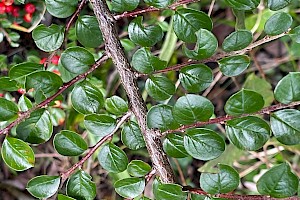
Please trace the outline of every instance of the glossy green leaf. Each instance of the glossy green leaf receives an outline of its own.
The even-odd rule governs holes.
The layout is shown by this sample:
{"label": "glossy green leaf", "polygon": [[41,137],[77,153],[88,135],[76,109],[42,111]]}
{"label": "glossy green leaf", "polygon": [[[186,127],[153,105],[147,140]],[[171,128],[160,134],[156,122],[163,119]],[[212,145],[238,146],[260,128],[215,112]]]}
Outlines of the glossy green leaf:
{"label": "glossy green leaf", "polygon": [[200,121],[205,121],[209,119],[212,115],[214,111],[214,107],[212,103],[207,99],[206,98],[199,95],[189,94],[186,95],[181,97],[176,101],[176,102],[173,108],[173,116],[175,120],[181,124],[191,124]]}
{"label": "glossy green leaf", "polygon": [[299,101],[300,99],[300,87],[299,83],[300,79],[300,72],[290,72],[290,73],[281,79],[278,83],[274,91],[275,97],[276,100],[282,103],[286,104],[290,103],[294,101]]}
{"label": "glossy green leaf", "polygon": [[28,110],[32,108],[33,106],[31,101],[24,95],[22,95],[19,99],[18,103],[18,107],[19,107],[22,112],[23,110],[23,112]]}
{"label": "glossy green leaf", "polygon": [[59,187],[60,183],[60,178],[59,176],[55,176],[41,175],[43,176],[39,176],[35,177],[28,182],[26,188],[29,193],[33,196],[40,199],[45,199],[50,197],[54,195],[57,191]]}
{"label": "glossy green leaf", "polygon": [[139,5],[140,0],[112,0],[111,5],[113,11],[118,12],[132,11],[133,10]]}
{"label": "glossy green leaf", "polygon": [[35,160],[34,153],[30,146],[26,143],[21,140],[14,138],[10,137],[6,137],[2,143],[1,154],[3,160],[6,164],[8,166],[12,169],[18,171],[23,171],[28,169],[34,166]]}
{"label": "glossy green leaf", "polygon": [[226,37],[223,42],[222,45],[223,50],[227,52],[239,50],[246,48],[252,41],[253,39],[252,33],[250,31],[246,30],[237,30]]}
{"label": "glossy green leaf", "polygon": [[128,173],[132,176],[137,177],[143,177],[148,173],[151,171],[151,166],[147,163],[144,162],[140,160],[133,160],[128,164],[127,169]]}
{"label": "glossy green leaf", "polygon": [[179,123],[174,120],[172,113],[172,106],[159,104],[151,107],[147,114],[147,126],[150,128],[156,128],[162,130],[160,131],[165,131],[171,129],[175,129],[179,127]]}
{"label": "glossy green leaf", "polygon": [[126,101],[120,97],[118,96],[113,96],[111,97],[106,99],[105,102],[105,109],[111,113],[112,113],[118,116],[123,114],[128,111],[128,105]]}
{"label": "glossy green leaf", "polygon": [[74,198],[78,200],[91,200],[95,198],[96,196],[96,185],[92,180],[91,182],[92,177],[88,174],[82,170],[79,170],[71,176],[68,181],[66,187],[67,195]]}
{"label": "glossy green leaf", "polygon": [[300,118],[300,112],[299,110],[291,109],[287,109],[283,110],[277,111],[271,114],[270,122],[272,131],[277,140],[282,143],[287,145],[291,145],[300,144],[300,126],[299,122]]}
{"label": "glossy green leaf", "polygon": [[260,0],[226,0],[226,3],[231,7],[234,9],[239,10],[252,10],[259,6]]}
{"label": "glossy green leaf", "polygon": [[25,62],[23,63],[22,63],[15,65],[11,68],[9,72],[9,76],[11,80],[14,80],[21,84],[25,84],[26,77],[32,73],[36,71],[40,71],[44,69],[43,65],[29,62]]}
{"label": "glossy green leaf", "polygon": [[144,0],[148,5],[159,8],[163,8],[167,7],[167,6],[172,4],[172,3],[176,1],[174,0]]}
{"label": "glossy green leaf", "polygon": [[99,24],[95,16],[83,15],[84,16],[79,16],[76,22],[75,28],[76,30],[76,35],[78,40],[83,46],[88,47],[95,48],[97,47],[103,43],[103,39],[102,34],[99,27]]}
{"label": "glossy green leaf", "polygon": [[41,24],[34,29],[32,33],[32,37],[37,47],[43,51],[48,52],[54,51],[60,48],[64,40],[64,28],[63,26],[59,26],[55,24],[50,25],[52,26],[47,27],[43,24]]}
{"label": "glossy green leaf", "polygon": [[87,71],[90,67],[92,65],[95,63],[94,57],[89,51],[84,48],[80,47],[71,47],[67,49],[61,54],[61,56],[60,61],[63,67],[70,72],[74,74],[81,74]]}
{"label": "glossy green leaf", "polygon": [[294,42],[299,43],[300,43],[300,26],[298,26],[294,28],[290,31],[289,30],[289,35]]}
{"label": "glossy green leaf", "polygon": [[0,90],[11,91],[16,91],[18,90],[17,83],[15,80],[12,80],[8,77],[0,77]]}
{"label": "glossy green leaf", "polygon": [[287,13],[283,12],[277,12],[268,19],[265,24],[264,29],[265,33],[269,35],[278,35],[285,32],[289,29],[292,24],[293,20],[291,16]]}
{"label": "glossy green leaf", "polygon": [[287,6],[291,3],[292,0],[268,0],[268,1],[267,5],[270,10],[272,10],[276,11],[281,9]]}
{"label": "glossy green leaf", "polygon": [[28,118],[24,121],[19,124],[16,129],[16,136],[26,142],[28,142],[34,144],[38,144],[43,143],[49,140],[51,136],[53,131],[53,127],[50,118],[50,116],[48,111],[43,109],[39,109],[31,113],[30,117]]}
{"label": "glossy green leaf", "polygon": [[137,70],[139,72],[148,74],[153,72],[156,70],[158,70],[166,68],[167,64],[166,62],[161,60],[157,57],[152,55],[150,51],[146,48],[141,48],[135,52],[132,58],[132,64],[133,68]]}
{"label": "glossy green leaf", "polygon": [[69,197],[67,196],[62,194],[58,194],[57,198],[58,196],[58,200],[77,200],[71,197]]}
{"label": "glossy green leaf", "polygon": [[18,116],[19,109],[18,109],[17,105],[13,102],[3,98],[0,98],[0,121],[7,121]]}
{"label": "glossy green leaf", "polygon": [[145,185],[145,179],[143,178],[124,178],[126,179],[122,179],[115,182],[114,186],[117,193],[121,196],[125,198],[129,198],[132,199],[140,195],[144,191]]}
{"label": "glossy green leaf", "polygon": [[248,56],[244,55],[236,55],[238,56],[233,56],[224,58],[219,61],[219,63],[220,71],[226,76],[235,76],[239,75],[247,69],[250,63],[250,60]]}
{"label": "glossy green leaf", "polygon": [[174,31],[179,39],[186,42],[196,42],[197,38],[195,34],[199,29],[206,29],[210,31],[211,30],[213,25],[211,19],[206,13],[192,9],[185,8],[181,8],[176,10],[174,17]]}
{"label": "glossy green leaf", "polygon": [[124,125],[121,134],[121,139],[124,145],[126,145],[129,149],[136,150],[145,147],[145,143],[143,138],[142,133],[137,123],[131,121],[125,124]]}
{"label": "glossy green leaf", "polygon": [[156,199],[163,200],[168,200],[172,199],[181,200],[186,200],[187,196],[186,193],[182,192],[182,187],[176,184],[159,184],[155,195]]}
{"label": "glossy green leaf", "polygon": [[183,135],[179,134],[175,133],[177,134],[168,134],[163,143],[163,148],[167,155],[176,158],[181,158],[188,157],[189,155],[185,149],[184,146],[184,139]]}
{"label": "glossy green leaf", "polygon": [[104,105],[104,98],[100,90],[95,86],[89,82],[87,81],[82,81],[76,85],[72,91],[71,98],[72,104],[76,111],[77,111],[83,114],[87,114],[98,113],[100,110]]}
{"label": "glossy green leaf", "polygon": [[226,132],[229,139],[231,143],[238,147],[238,148],[250,151],[254,151],[260,149],[267,142],[270,137],[270,127],[265,121],[258,117],[252,116],[246,116],[248,117],[239,118],[227,121],[226,124]]}
{"label": "glossy green leaf", "polygon": [[140,16],[131,21],[130,25],[129,23],[128,31],[130,40],[137,44],[141,46],[148,47],[150,47],[154,45],[161,40],[163,36],[163,32],[160,26],[158,25],[152,25],[145,27],[142,24],[143,17]]}
{"label": "glossy green leaf", "polygon": [[203,190],[210,194],[226,193],[230,192],[234,190],[238,187],[240,181],[239,180],[239,175],[237,171],[233,168],[232,167],[227,165],[220,164],[218,165],[219,171],[219,172],[215,174],[216,173],[201,173],[200,180],[200,185]]}
{"label": "glossy green leaf", "polygon": [[111,143],[108,143],[103,146],[98,155],[98,160],[100,164],[103,168],[109,172],[118,173],[122,172],[122,171],[126,170],[128,163],[128,159],[126,154],[125,154],[123,150],[122,150],[117,146]]}
{"label": "glossy green leaf", "polygon": [[145,88],[149,95],[156,100],[160,101],[168,99],[174,94],[176,89],[174,84],[173,84],[171,80],[164,76],[150,76],[152,77],[148,78],[145,84]]}
{"label": "glossy green leaf", "polygon": [[218,46],[218,42],[216,38],[213,34],[213,33],[205,29],[200,28],[195,34],[197,38],[197,41],[194,50],[189,50],[186,46],[185,44],[183,47],[183,51],[187,57],[191,58],[192,59],[200,60],[211,57],[216,51]]}
{"label": "glossy green leaf", "polygon": [[56,134],[53,141],[54,147],[59,154],[66,156],[77,156],[82,154],[88,148],[87,144],[83,138],[78,134],[72,131],[64,130],[57,134]]}
{"label": "glossy green leaf", "polygon": [[47,11],[52,15],[58,18],[66,18],[70,16],[74,13],[77,8],[78,2],[78,0],[45,0]]}
{"label": "glossy green leaf", "polygon": [[225,112],[229,115],[235,116],[247,113],[253,113],[262,109],[264,105],[264,100],[262,96],[258,93],[251,90],[243,89],[242,90],[236,93],[229,98],[226,103],[224,108]]}
{"label": "glossy green leaf", "polygon": [[257,183],[257,189],[260,194],[264,195],[268,195],[272,197],[279,198],[283,198],[293,196],[297,191],[299,182],[298,178],[295,174],[291,172],[290,166],[286,163],[281,164],[273,167],[260,177],[260,178]]}
{"label": "glossy green leaf", "polygon": [[218,157],[224,152],[225,148],[226,145],[224,140],[220,135],[213,131],[208,129],[202,128],[196,128],[192,129],[188,129],[184,137],[184,146],[187,152],[194,158],[201,160],[210,160],[214,159]]}
{"label": "glossy green leaf", "polygon": [[195,65],[190,65],[181,69],[180,71],[179,78],[182,85],[188,92],[192,92],[197,93],[202,91],[209,87],[213,80],[213,74],[211,69],[205,65],[203,64],[193,64]]}
{"label": "glossy green leaf", "polygon": [[89,132],[102,138],[103,137],[108,134],[112,132],[115,129],[116,125],[116,119],[115,119],[108,115],[102,114],[93,114],[85,116],[84,120],[84,124],[86,128]]}

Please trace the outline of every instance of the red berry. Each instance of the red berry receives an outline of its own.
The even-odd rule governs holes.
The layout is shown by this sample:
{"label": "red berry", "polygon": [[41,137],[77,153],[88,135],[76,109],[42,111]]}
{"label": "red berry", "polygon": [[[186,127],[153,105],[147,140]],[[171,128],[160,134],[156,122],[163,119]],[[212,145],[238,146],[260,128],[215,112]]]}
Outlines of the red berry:
{"label": "red berry", "polygon": [[58,65],[60,57],[59,55],[54,55],[52,58],[51,62],[53,63],[51,64]]}
{"label": "red berry", "polygon": [[26,13],[23,18],[25,22],[30,23],[32,20],[32,14],[30,13]]}
{"label": "red berry", "polygon": [[3,97],[5,95],[2,93],[0,93],[0,97]]}
{"label": "red berry", "polygon": [[57,69],[53,69],[55,70],[52,70],[52,72],[60,76],[61,74]]}
{"label": "red berry", "polygon": [[20,8],[18,7],[14,7],[12,13],[13,16],[15,17],[19,17],[20,14],[19,13]]}
{"label": "red berry", "polygon": [[22,88],[20,88],[19,90],[18,88],[18,93],[22,94],[22,95],[26,93],[26,90]]}
{"label": "red berry", "polygon": [[14,2],[14,0],[5,0],[1,2],[4,2],[5,5],[8,6],[12,5]]}
{"label": "red berry", "polygon": [[36,9],[35,5],[31,3],[27,3],[26,5],[25,3],[25,12],[28,13],[33,14],[34,13]]}
{"label": "red berry", "polygon": [[42,64],[44,64],[47,60],[47,58],[42,58],[39,63]]}
{"label": "red berry", "polygon": [[6,11],[6,7],[4,3],[2,2],[0,2],[0,14],[4,14]]}
{"label": "red berry", "polygon": [[13,5],[9,5],[11,6],[6,6],[6,13],[10,13],[11,14],[12,13],[14,8]]}

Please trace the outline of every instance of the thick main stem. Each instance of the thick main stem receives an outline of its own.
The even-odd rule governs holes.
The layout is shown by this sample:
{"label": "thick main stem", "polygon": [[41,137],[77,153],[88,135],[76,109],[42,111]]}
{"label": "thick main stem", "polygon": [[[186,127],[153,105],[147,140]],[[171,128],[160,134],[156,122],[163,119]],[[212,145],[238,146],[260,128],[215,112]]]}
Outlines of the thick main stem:
{"label": "thick main stem", "polygon": [[141,97],[134,74],[132,70],[128,60],[121,46],[121,44],[118,38],[115,26],[115,20],[108,8],[106,4],[103,0],[90,0],[96,17],[99,23],[99,26],[102,32],[105,43],[106,53],[110,56],[120,75],[121,80],[128,97],[131,109],[135,115],[139,125],[142,131],[149,154],[152,161],[153,165],[161,179],[165,183],[170,183],[174,182],[174,178],[173,171],[171,167],[167,157],[162,148],[162,143],[160,139],[157,135],[156,131],[148,128],[146,122],[146,116],[147,110],[144,102]]}

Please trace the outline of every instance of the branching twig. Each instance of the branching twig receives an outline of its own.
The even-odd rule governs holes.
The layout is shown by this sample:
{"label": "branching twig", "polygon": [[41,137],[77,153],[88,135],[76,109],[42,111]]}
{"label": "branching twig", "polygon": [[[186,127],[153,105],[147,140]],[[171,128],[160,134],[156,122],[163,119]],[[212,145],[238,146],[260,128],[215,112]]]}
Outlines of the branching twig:
{"label": "branching twig", "polygon": [[83,8],[87,1],[88,0],[82,0],[74,14],[73,14],[71,18],[68,22],[66,26],[65,32],[66,34],[69,30],[72,24],[78,16],[80,12]]}
{"label": "branching twig", "polygon": [[132,114],[131,111],[130,111],[121,117],[116,126],[112,132],[105,136],[97,142],[95,146],[93,146],[83,158],[78,162],[71,167],[71,168],[64,172],[60,174],[61,177],[63,181],[61,182],[63,182],[78,168],[84,164],[84,162],[94,154],[100,146],[112,137],[114,133],[116,133],[121,126],[125,121],[129,119]]}

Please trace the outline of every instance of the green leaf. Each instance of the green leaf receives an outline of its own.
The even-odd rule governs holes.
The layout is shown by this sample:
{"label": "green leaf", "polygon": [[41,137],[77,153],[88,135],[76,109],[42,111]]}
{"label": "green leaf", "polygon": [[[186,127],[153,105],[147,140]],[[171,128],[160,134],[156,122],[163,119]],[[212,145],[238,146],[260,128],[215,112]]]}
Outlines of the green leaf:
{"label": "green leaf", "polygon": [[15,0],[18,2],[22,4],[26,3],[25,2],[25,0]]}
{"label": "green leaf", "polygon": [[9,72],[9,76],[11,80],[14,80],[21,84],[25,84],[26,78],[28,75],[36,71],[40,71],[44,69],[43,65],[29,62],[25,62],[23,63],[22,63],[15,65],[11,68]]}
{"label": "green leaf", "polygon": [[238,56],[233,56],[224,58],[219,61],[219,63],[220,71],[226,76],[235,76],[239,75],[246,70],[250,63],[250,60],[248,56],[244,55],[236,55]]}
{"label": "green leaf", "polygon": [[102,34],[99,27],[99,24],[95,16],[83,15],[84,16],[79,16],[76,22],[75,28],[76,30],[76,35],[78,40],[83,46],[88,47],[95,48],[97,47],[103,43],[103,39]]}
{"label": "green leaf", "polygon": [[28,110],[32,108],[33,106],[31,101],[24,95],[22,95],[19,100],[18,103],[18,107],[19,107],[22,112],[23,110],[23,112]]}
{"label": "green leaf", "polygon": [[32,37],[37,47],[43,51],[48,52],[54,51],[60,48],[64,40],[64,28],[63,26],[59,26],[55,24],[50,25],[52,26],[46,27],[45,25],[41,24],[34,29],[32,33]]}
{"label": "green leaf", "polygon": [[101,138],[107,135],[113,131],[115,129],[116,125],[116,119],[115,119],[108,115],[102,114],[93,114],[85,116],[84,120],[84,124],[87,130],[91,133],[100,137]]}
{"label": "green leaf", "polygon": [[252,41],[253,39],[252,33],[250,31],[246,30],[237,30],[229,35],[225,38],[222,44],[222,49],[227,52],[239,50],[246,48]]}
{"label": "green leaf", "polygon": [[171,16],[171,17],[168,28],[166,35],[164,40],[160,51],[159,58],[160,59],[167,62],[167,64],[170,60],[176,48],[177,41],[178,39],[174,31],[173,27],[174,21],[173,23],[174,16]]}
{"label": "green leaf", "polygon": [[74,132],[72,131],[64,130],[59,133],[55,135],[53,142],[55,148],[58,153],[65,156],[77,156],[82,154],[86,149],[87,151],[88,146],[84,139],[81,138],[81,136]]}
{"label": "green leaf", "polygon": [[229,139],[231,143],[232,143],[239,148],[244,150],[253,151],[260,149],[267,142],[270,137],[270,128],[268,124],[263,120],[260,118],[253,116],[246,116],[248,117],[239,118],[227,121],[226,124],[226,132]]}
{"label": "green leaf", "polygon": [[187,57],[191,58],[192,59],[200,60],[211,57],[215,52],[216,51],[218,46],[218,42],[216,38],[213,34],[213,33],[205,29],[200,28],[196,33],[197,41],[194,50],[190,50],[185,46],[187,45],[183,45],[183,51]]}
{"label": "green leaf", "polygon": [[30,146],[26,143],[21,140],[14,138],[10,137],[6,137],[2,143],[1,154],[3,160],[6,164],[8,166],[12,169],[18,171],[23,171],[33,167],[35,162],[34,153]]}
{"label": "green leaf", "polygon": [[26,188],[31,195],[37,198],[42,199],[48,198],[54,195],[57,191],[59,187],[60,183],[60,178],[59,176],[55,176],[41,175],[43,176],[38,176],[31,179],[27,184]]}
{"label": "green leaf", "polygon": [[87,114],[98,113],[100,110],[104,105],[104,98],[100,90],[95,86],[89,82],[87,81],[82,81],[76,85],[72,91],[71,98],[72,104],[76,111],[77,111],[83,114]]}
{"label": "green leaf", "polygon": [[141,148],[145,147],[145,143],[143,138],[142,133],[137,123],[131,121],[125,124],[124,125],[121,134],[121,139],[123,144],[127,146],[128,148],[133,150],[137,150]]}
{"label": "green leaf", "polygon": [[80,47],[71,47],[67,49],[61,54],[60,61],[63,67],[70,72],[74,74],[81,74],[86,72],[90,67],[92,65],[95,63],[94,57],[89,51],[84,48]]}
{"label": "green leaf", "polygon": [[127,169],[128,161],[127,155],[123,152],[125,151],[122,150],[117,146],[111,143],[108,143],[103,146],[98,155],[98,159],[100,164],[103,168],[109,172],[118,173],[122,172]]}
{"label": "green leaf", "polygon": [[117,193],[121,196],[125,198],[129,198],[132,199],[138,196],[143,193],[145,186],[145,179],[143,178],[124,178],[126,179],[122,179],[115,182],[114,186]]}
{"label": "green leaf", "polygon": [[40,109],[31,113],[30,117],[24,121],[19,124],[16,129],[16,137],[23,140],[24,141],[33,144],[38,144],[43,143],[49,140],[52,135],[53,129],[52,122],[51,124],[50,116],[48,111],[44,109]]}
{"label": "green leaf", "polygon": [[165,131],[171,129],[175,129],[179,127],[179,125],[174,119],[172,113],[172,106],[159,104],[151,107],[147,114],[147,126],[150,128],[156,128],[162,130],[160,131]]}
{"label": "green leaf", "polygon": [[300,72],[290,72],[290,73],[281,79],[278,83],[274,91],[275,97],[276,100],[282,103],[286,104],[290,103],[294,101],[299,101],[300,99],[300,87],[299,83],[300,79]]}
{"label": "green leaf", "polygon": [[159,184],[155,195],[156,199],[163,200],[168,200],[172,199],[181,200],[186,200],[186,193],[182,192],[182,187],[176,184]]}
{"label": "green leaf", "polygon": [[147,80],[145,84],[145,88],[149,95],[153,98],[158,101],[160,101],[168,99],[174,94],[176,89],[175,86],[167,77],[163,76],[159,75],[161,76],[152,76],[149,78]]}
{"label": "green leaf", "polygon": [[180,71],[179,78],[182,85],[188,92],[192,92],[197,93],[202,91],[209,87],[213,80],[213,74],[211,69],[205,65],[203,64],[193,64],[195,65],[190,65],[181,69]]}
{"label": "green leaf", "polygon": [[77,200],[71,197],[69,197],[67,196],[62,194],[58,194],[57,198],[58,196],[58,200]]}
{"label": "green leaf", "polygon": [[74,13],[77,8],[78,2],[78,0],[45,0],[47,11],[52,15],[58,18],[66,18],[70,16]]}
{"label": "green leaf", "polygon": [[299,43],[300,43],[300,26],[298,26],[294,28],[290,31],[289,30],[289,35],[294,42]]}
{"label": "green leaf", "polygon": [[249,75],[244,83],[244,86],[242,86],[246,89],[252,90],[262,95],[264,99],[265,103],[264,106],[269,106],[274,100],[274,96],[272,88],[272,86],[269,82],[264,79],[260,78],[253,73]]}
{"label": "green leaf", "polygon": [[277,12],[268,19],[265,24],[264,29],[265,33],[269,35],[278,35],[285,32],[289,29],[292,24],[293,20],[291,16],[287,13],[283,12]]}
{"label": "green leaf", "polygon": [[156,70],[158,70],[166,68],[167,64],[166,62],[161,60],[157,57],[152,55],[150,51],[149,50],[145,48],[141,48],[135,52],[132,58],[132,64],[133,68],[137,70],[139,72],[147,74],[154,72]]}
{"label": "green leaf", "polygon": [[142,24],[143,17],[140,16],[131,21],[130,25],[129,23],[128,31],[130,40],[137,44],[141,46],[148,47],[154,46],[155,44],[161,40],[163,36],[163,32],[160,26],[158,25],[152,25],[145,27]]}
{"label": "green leaf", "polygon": [[127,169],[128,173],[132,176],[137,177],[143,177],[148,173],[151,171],[151,166],[147,163],[144,162],[140,160],[133,160],[128,164]]}
{"label": "green leaf", "polygon": [[272,167],[271,169],[261,176],[257,183],[257,189],[260,194],[264,195],[268,195],[272,197],[279,198],[283,198],[292,196],[297,192],[299,181],[297,176],[291,172],[290,166],[286,163],[282,163],[282,164]]}
{"label": "green leaf", "polygon": [[300,118],[300,111],[293,109],[284,109],[286,110],[282,110],[272,113],[271,116],[270,120],[271,126],[272,131],[277,140],[283,144],[290,145],[300,144],[300,126],[299,122]]}
{"label": "green leaf", "polygon": [[219,171],[220,172],[216,174],[212,173],[201,173],[200,180],[200,185],[203,190],[210,194],[226,193],[230,192],[234,190],[238,187],[239,183],[239,175],[237,171],[233,168],[232,167],[227,165],[220,164],[218,165]]}
{"label": "green leaf", "polygon": [[260,2],[260,0],[226,0],[227,4],[234,9],[239,10],[252,10],[258,7],[258,6]]}
{"label": "green leaf", "polygon": [[167,7],[167,6],[172,4],[172,3],[176,1],[174,0],[144,0],[148,5],[159,8],[163,8]]}
{"label": "green leaf", "polygon": [[91,182],[92,177],[88,174],[82,170],[79,170],[71,176],[68,181],[66,187],[68,197],[69,196],[74,198],[78,200],[91,200],[95,198],[96,196],[96,185],[92,180]]}
{"label": "green leaf", "polygon": [[276,11],[281,9],[287,6],[291,3],[292,0],[268,0],[268,4],[267,5],[270,10],[272,10]]}
{"label": "green leaf", "polygon": [[196,128],[192,129],[189,129],[185,132],[187,132],[184,137],[184,146],[187,152],[194,158],[201,160],[210,160],[214,159],[218,157],[224,152],[225,148],[226,145],[224,140],[220,135],[213,131],[208,129],[202,128]]}
{"label": "green leaf", "polygon": [[15,80],[12,80],[8,77],[0,77],[0,90],[11,91],[16,91],[18,90],[17,83]]}
{"label": "green leaf", "polygon": [[182,134],[177,133],[175,134],[168,134],[163,143],[163,148],[167,155],[171,157],[178,158],[182,158],[187,157],[189,156],[184,147],[184,141],[183,143],[184,138]]}
{"label": "green leaf", "polygon": [[128,111],[128,105],[126,101],[120,97],[118,96],[113,96],[111,97],[106,99],[105,102],[105,109],[111,113],[112,113],[118,116],[123,114]]}
{"label": "green leaf", "polygon": [[3,98],[0,98],[0,113],[1,113],[0,117],[0,121],[7,121],[18,116],[19,109],[18,109],[17,105],[13,102]]}
{"label": "green leaf", "polygon": [[211,18],[205,13],[197,10],[184,8],[180,8],[175,11],[174,20],[174,31],[178,38],[183,41],[188,42],[194,42],[198,39],[196,38],[195,34],[199,29],[203,29],[212,30],[212,26],[213,26]]}
{"label": "green leaf", "polygon": [[205,121],[209,119],[212,115],[214,111],[214,107],[212,103],[207,99],[206,98],[199,95],[189,94],[186,95],[181,97],[176,101],[176,102],[173,108],[173,116],[175,120],[181,124],[191,124],[200,121]]}
{"label": "green leaf", "polygon": [[111,4],[112,8],[113,11],[118,12],[132,11],[133,10],[139,5],[140,0],[112,0]]}
{"label": "green leaf", "polygon": [[253,113],[262,109],[264,105],[264,101],[262,96],[258,93],[250,90],[244,89],[242,89],[242,90],[236,93],[229,98],[226,103],[224,108],[225,112],[229,115],[236,116],[243,114],[249,113]]}

